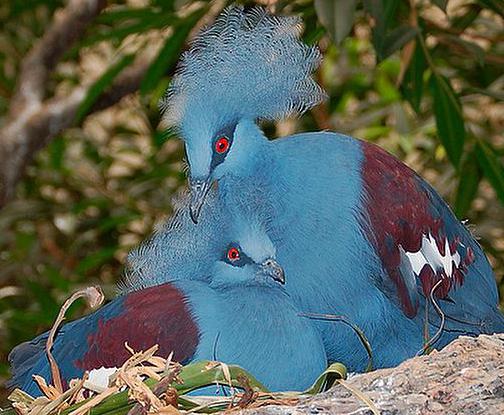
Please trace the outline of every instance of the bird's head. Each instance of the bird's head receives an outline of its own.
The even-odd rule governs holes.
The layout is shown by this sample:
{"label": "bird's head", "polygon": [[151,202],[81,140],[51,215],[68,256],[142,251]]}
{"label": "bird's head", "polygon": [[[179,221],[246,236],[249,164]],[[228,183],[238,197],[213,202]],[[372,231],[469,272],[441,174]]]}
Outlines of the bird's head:
{"label": "bird's head", "polygon": [[213,182],[230,173],[240,175],[264,138],[256,124],[257,120],[277,120],[290,115],[302,113],[325,98],[325,93],[310,75],[320,64],[320,53],[316,47],[306,45],[299,40],[302,29],[301,21],[298,17],[274,16],[261,7],[248,8],[237,5],[226,8],[213,24],[201,32],[194,40],[189,50],[183,54],[178,69],[161,104],[165,124],[178,127],[184,141],[190,172],[189,178],[192,195],[191,216],[196,223],[207,193]]}
{"label": "bird's head", "polygon": [[283,269],[276,261],[276,252],[273,244],[261,226],[249,224],[245,226],[241,226],[238,232],[235,231],[229,241],[225,246],[215,264],[214,270],[214,274],[211,280],[211,286],[215,288],[247,286],[256,286],[279,287],[285,284],[285,275]]}
{"label": "bird's head", "polygon": [[238,122],[232,122],[220,128],[195,134],[189,133],[184,136],[193,138],[186,141],[186,158],[189,165],[189,183],[191,195],[190,210],[190,215],[194,223],[198,222],[202,208],[212,184],[228,174],[239,176],[245,175],[249,165],[260,151],[266,140],[254,121],[243,119]]}

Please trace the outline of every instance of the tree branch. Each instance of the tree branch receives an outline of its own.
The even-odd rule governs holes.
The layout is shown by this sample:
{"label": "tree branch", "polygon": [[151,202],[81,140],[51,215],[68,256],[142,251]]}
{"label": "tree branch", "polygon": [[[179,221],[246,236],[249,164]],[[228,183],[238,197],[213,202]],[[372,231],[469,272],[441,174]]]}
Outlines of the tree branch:
{"label": "tree branch", "polygon": [[13,118],[18,117],[21,112],[26,112],[30,108],[38,106],[44,97],[46,81],[50,72],[63,55],[73,44],[77,40],[81,38],[89,25],[106,5],[106,0],[70,0],[67,6],[55,14],[54,22],[47,32],[34,46],[23,60],[16,90],[11,102],[9,116]]}
{"label": "tree branch", "polygon": [[56,13],[52,24],[44,35],[34,46],[23,60],[15,92],[11,100],[10,109],[6,117],[5,123],[0,133],[0,209],[14,196],[15,186],[23,175],[26,164],[31,160],[33,152],[45,146],[50,138],[70,125],[77,109],[85,94],[84,88],[78,88],[65,98],[54,98],[44,101],[47,82],[50,73],[66,51],[79,39],[83,36],[88,26],[106,5],[106,0],[69,0],[67,6]]}
{"label": "tree branch", "polygon": [[[10,109],[0,133],[0,209],[14,197],[16,184],[23,178],[26,165],[32,160],[34,153],[46,146],[54,137],[73,125],[78,110],[87,94],[89,86],[78,85],[68,96],[45,98],[47,79],[57,63],[74,42],[83,36],[87,28],[106,5],[106,0],[69,0],[69,4],[57,14],[52,25],[41,39],[36,44],[23,60],[15,94],[11,100]],[[139,57],[133,64],[124,69],[108,89],[98,99],[89,112],[100,111],[115,104],[124,97],[138,90],[141,82],[151,62]],[[217,0],[212,5],[209,11],[195,26],[188,37],[191,38],[207,20],[216,16],[225,5],[225,0]]]}

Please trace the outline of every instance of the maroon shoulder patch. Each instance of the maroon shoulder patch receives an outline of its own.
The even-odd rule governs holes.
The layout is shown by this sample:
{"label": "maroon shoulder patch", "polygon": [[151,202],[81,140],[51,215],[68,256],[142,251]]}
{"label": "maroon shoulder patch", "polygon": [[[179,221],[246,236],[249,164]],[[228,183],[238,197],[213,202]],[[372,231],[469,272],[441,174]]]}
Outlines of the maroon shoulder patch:
{"label": "maroon shoulder patch", "polygon": [[472,255],[469,248],[463,259],[457,251],[461,249],[460,241],[456,238],[448,240],[444,223],[441,216],[434,213],[432,196],[422,186],[422,181],[413,170],[379,147],[370,143],[362,142],[363,156],[362,176],[366,194],[365,203],[369,225],[366,231],[380,258],[385,269],[396,286],[398,296],[405,314],[411,317],[415,316],[418,306],[416,281],[418,277],[424,295],[429,296],[432,288],[441,280],[434,293],[439,298],[445,298],[455,283],[462,284],[467,265]]}
{"label": "maroon shoulder patch", "polygon": [[182,362],[194,356],[199,340],[199,333],[198,328],[192,317],[182,292],[169,283],[126,294],[121,312],[116,316],[107,320],[99,320],[97,330],[87,337],[88,352],[74,364],[81,369],[88,370],[104,367],[117,367],[123,364],[130,356],[124,345],[126,341],[130,347],[136,351],[146,350],[156,344],[159,344],[158,355],[166,357],[173,351],[175,361]]}

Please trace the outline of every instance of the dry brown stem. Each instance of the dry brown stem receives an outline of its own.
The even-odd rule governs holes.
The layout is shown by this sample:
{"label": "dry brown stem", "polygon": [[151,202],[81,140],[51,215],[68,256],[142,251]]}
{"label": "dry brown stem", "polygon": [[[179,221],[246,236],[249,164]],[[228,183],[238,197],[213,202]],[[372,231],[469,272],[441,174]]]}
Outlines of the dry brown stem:
{"label": "dry brown stem", "polygon": [[54,343],[54,339],[58,329],[65,317],[66,312],[71,305],[79,298],[85,298],[88,304],[92,309],[97,307],[104,301],[104,296],[100,287],[88,287],[74,293],[69,299],[67,299],[61,308],[57,317],[49,333],[46,345],[46,353],[50,364],[53,383],[54,387],[60,394],[63,393],[63,388],[59,368],[56,361],[51,353],[51,349]]}

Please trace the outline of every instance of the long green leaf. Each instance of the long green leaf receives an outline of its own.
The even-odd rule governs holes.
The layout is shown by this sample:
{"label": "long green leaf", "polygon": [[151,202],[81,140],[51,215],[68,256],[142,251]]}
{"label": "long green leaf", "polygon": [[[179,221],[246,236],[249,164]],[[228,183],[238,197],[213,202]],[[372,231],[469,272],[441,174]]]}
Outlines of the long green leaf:
{"label": "long green leaf", "polygon": [[473,151],[468,154],[462,165],[461,171],[463,172],[460,176],[457,191],[454,207],[455,213],[459,219],[463,219],[468,211],[475,197],[482,177],[482,173],[476,157],[476,153]]}
{"label": "long green leaf", "polygon": [[84,117],[95,103],[101,94],[109,87],[120,72],[126,67],[132,63],[135,57],[133,54],[127,54],[113,65],[107,69],[103,75],[90,87],[86,96],[77,111],[76,118],[77,123],[80,123]]}
{"label": "long green leaf", "polygon": [[491,184],[500,200],[504,203],[504,164],[502,159],[498,157],[495,151],[490,144],[478,139],[476,154],[479,164],[485,176]]}
{"label": "long green leaf", "polygon": [[418,33],[418,29],[407,25],[403,25],[398,27],[388,34],[385,38],[382,45],[381,59],[384,59],[399,49],[415,37]]}
{"label": "long green leaf", "polygon": [[357,4],[357,0],[341,0],[337,1],[329,0],[315,0],[314,4],[318,19],[325,28],[336,44],[340,44],[348,35],[354,24],[354,15]]}
{"label": "long green leaf", "polygon": [[122,23],[128,20],[142,20],[149,19],[157,17],[160,13],[151,7],[140,8],[122,7],[117,7],[110,10],[106,10],[97,17],[96,23],[107,24],[115,24]]}
{"label": "long green leaf", "polygon": [[[180,394],[185,394],[191,391],[213,384],[227,385],[228,381],[221,365],[214,365],[215,362],[203,361],[199,361],[185,366],[179,376],[183,380],[183,384],[174,386]],[[237,380],[239,376],[246,376],[249,380],[250,386],[257,391],[268,392],[267,388],[251,375],[238,366],[232,365],[228,365],[230,376],[231,374],[231,382],[234,387],[239,387],[241,383]]]}
{"label": "long green leaf", "polygon": [[155,13],[150,16],[144,17],[137,20],[131,20],[130,24],[116,25],[106,29],[100,28],[88,36],[80,43],[76,47],[80,49],[85,46],[90,46],[98,42],[106,40],[120,41],[129,35],[137,33],[143,33],[153,29],[166,27],[177,23],[180,19],[175,15],[171,13]]}
{"label": "long green leaf", "polygon": [[373,45],[376,51],[377,57],[379,61],[383,60],[383,49],[388,28],[394,20],[395,13],[399,4],[399,0],[364,0],[364,6],[366,10],[374,19],[374,24],[372,36]]}
{"label": "long green leaf", "polygon": [[482,9],[481,5],[475,4],[471,4],[466,6],[466,12],[452,19],[451,23],[452,27],[457,29],[464,30],[473,23],[476,18],[478,17]]}
{"label": "long green leaf", "polygon": [[203,8],[197,11],[183,21],[183,24],[177,25],[175,26],[173,35],[167,39],[164,45],[150,66],[141,84],[140,91],[142,95],[145,95],[156,87],[160,80],[167,72],[170,67],[174,66],[178,59],[181,50],[188,35],[196,23],[205,13],[207,9]]}
{"label": "long green leaf", "polygon": [[449,82],[446,78],[434,73],[431,77],[430,82],[430,86],[433,99],[433,106],[439,138],[446,150],[449,159],[457,169],[459,165],[465,140],[465,127],[460,103]]}
{"label": "long green leaf", "polygon": [[306,394],[312,395],[328,390],[333,384],[336,379],[346,379],[347,375],[347,370],[345,366],[340,363],[333,363],[320,375],[311,387],[304,392]]}
{"label": "long green leaf", "polygon": [[485,51],[482,47],[475,43],[465,40],[459,36],[451,35],[444,35],[451,42],[458,44],[462,47],[477,61],[480,66],[483,66],[485,61]]}
{"label": "long green leaf", "polygon": [[401,85],[401,90],[404,96],[411,105],[414,110],[418,113],[420,112],[420,105],[424,90],[424,74],[427,66],[424,54],[421,46],[417,43],[415,46],[415,50],[411,61],[406,72]]}

